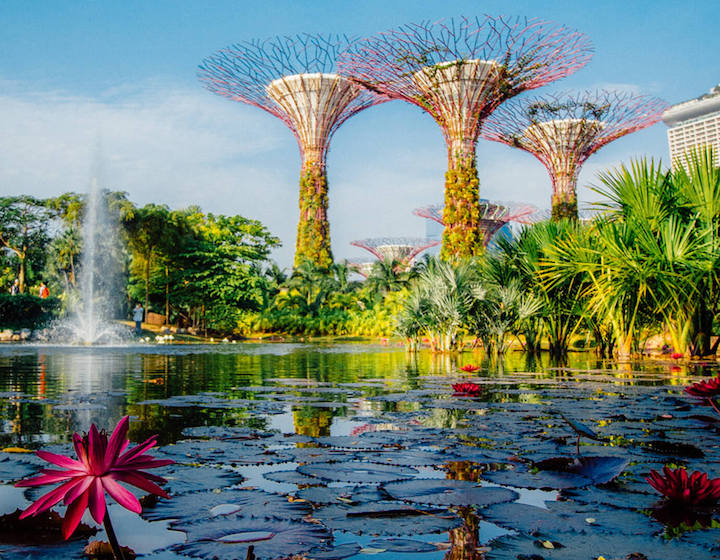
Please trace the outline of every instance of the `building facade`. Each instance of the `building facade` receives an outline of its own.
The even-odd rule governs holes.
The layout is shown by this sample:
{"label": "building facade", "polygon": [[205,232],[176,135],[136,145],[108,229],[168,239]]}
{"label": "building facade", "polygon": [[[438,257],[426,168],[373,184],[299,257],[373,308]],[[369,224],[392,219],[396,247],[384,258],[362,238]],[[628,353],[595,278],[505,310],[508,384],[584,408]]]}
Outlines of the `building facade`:
{"label": "building facade", "polygon": [[714,159],[716,165],[720,165],[720,84],[713,88],[710,92],[695,99],[674,105],[663,114],[663,121],[668,127],[668,138],[671,163],[673,169],[680,163],[684,154],[692,150],[710,146],[714,149]]}

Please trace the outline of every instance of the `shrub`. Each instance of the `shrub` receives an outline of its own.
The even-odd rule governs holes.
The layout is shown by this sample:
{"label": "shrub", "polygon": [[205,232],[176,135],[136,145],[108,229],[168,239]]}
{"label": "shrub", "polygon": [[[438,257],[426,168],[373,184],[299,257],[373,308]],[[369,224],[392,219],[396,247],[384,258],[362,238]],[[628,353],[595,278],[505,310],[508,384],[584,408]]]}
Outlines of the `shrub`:
{"label": "shrub", "polygon": [[60,300],[54,297],[43,299],[36,296],[25,294],[12,295],[8,294],[0,294],[0,326],[7,328],[38,328],[52,319],[56,316],[61,306]]}

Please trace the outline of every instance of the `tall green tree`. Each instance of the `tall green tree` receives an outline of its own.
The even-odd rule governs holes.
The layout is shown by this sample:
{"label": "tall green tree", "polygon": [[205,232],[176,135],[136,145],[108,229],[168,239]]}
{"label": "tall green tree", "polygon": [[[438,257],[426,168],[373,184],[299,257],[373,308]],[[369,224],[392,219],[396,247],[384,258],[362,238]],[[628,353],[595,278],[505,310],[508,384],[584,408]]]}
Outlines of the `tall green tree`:
{"label": "tall green tree", "polygon": [[38,269],[42,267],[46,247],[50,240],[50,234],[49,229],[55,214],[44,200],[28,195],[0,197],[0,247],[11,253],[16,263],[16,270],[21,294],[25,292],[28,279],[28,264],[32,261],[36,262]]}

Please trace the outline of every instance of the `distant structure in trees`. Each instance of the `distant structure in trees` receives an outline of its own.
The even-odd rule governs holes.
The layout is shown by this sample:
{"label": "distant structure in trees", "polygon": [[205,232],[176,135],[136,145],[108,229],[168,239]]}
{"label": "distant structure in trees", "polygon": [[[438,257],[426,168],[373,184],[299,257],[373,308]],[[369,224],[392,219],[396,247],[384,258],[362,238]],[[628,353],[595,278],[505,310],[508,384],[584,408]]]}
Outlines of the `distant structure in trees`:
{"label": "distant structure in trees", "polygon": [[463,18],[443,23],[424,23],[407,25],[356,43],[340,56],[339,71],[372,91],[415,104],[430,114],[442,129],[448,148],[448,171],[446,175],[443,244],[441,253],[444,258],[470,256],[483,251],[478,203],[479,184],[475,158],[476,143],[484,120],[504,101],[526,90],[536,88],[572,73],[590,61],[592,50],[587,36],[557,25],[535,20],[485,17]]}
{"label": "distant structure in trees", "polygon": [[295,267],[304,260],[309,260],[321,267],[330,267],[332,260],[328,216],[328,191],[326,169],[326,160],[330,139],[339,126],[354,114],[385,99],[357,85],[336,73],[336,63],[339,52],[347,48],[351,41],[345,37],[330,35],[305,35],[294,37],[281,37],[260,41],[243,42],[232,45],[204,59],[199,68],[199,77],[207,89],[224,97],[256,106],[281,119],[290,129],[297,139],[301,154],[300,194],[299,199],[300,215],[296,242]]}
{"label": "distant structure in trees", "polygon": [[674,105],[665,112],[662,117],[663,121],[669,128],[667,132],[671,162],[673,169],[686,161],[685,156],[693,150],[700,150],[708,146],[713,148],[715,165],[720,167],[720,83],[707,93],[697,98]]}
{"label": "distant structure in trees", "polygon": [[561,94],[520,100],[503,105],[487,120],[482,133],[484,138],[522,149],[534,155],[547,169],[553,185],[552,202],[552,219],[570,218],[578,219],[576,186],[578,175],[582,166],[589,156],[609,142],[658,122],[668,104],[656,98],[604,91],[574,94]]}
{"label": "distant structure in trees", "polygon": [[360,275],[364,278],[368,278],[372,272],[372,269],[376,261],[348,261],[348,267],[353,271]]}
{"label": "distant structure in trees", "polygon": [[[532,216],[539,211],[534,205],[520,203],[479,200],[479,215],[478,226],[481,230],[483,246],[487,246],[495,234],[506,224],[512,222],[527,224],[533,223]],[[436,222],[443,225],[443,205],[437,204],[414,209],[413,214]]]}
{"label": "distant structure in trees", "polygon": [[372,254],[379,260],[383,261],[387,259],[398,261],[403,267],[409,267],[416,256],[423,251],[431,247],[437,246],[441,243],[436,240],[431,240],[424,238],[413,238],[407,237],[389,238],[383,237],[381,238],[374,238],[352,241],[351,245],[365,249]]}

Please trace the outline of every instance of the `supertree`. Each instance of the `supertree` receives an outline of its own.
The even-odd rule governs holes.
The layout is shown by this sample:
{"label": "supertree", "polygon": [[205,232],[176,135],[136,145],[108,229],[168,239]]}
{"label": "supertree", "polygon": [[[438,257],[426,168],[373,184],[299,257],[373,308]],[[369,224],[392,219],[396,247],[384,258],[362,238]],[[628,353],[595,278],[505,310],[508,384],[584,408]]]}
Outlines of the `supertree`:
{"label": "supertree", "polygon": [[356,43],[340,56],[339,70],[370,90],[415,104],[430,114],[442,129],[448,149],[448,171],[445,178],[445,202],[442,256],[446,258],[470,256],[481,252],[483,247],[479,225],[479,182],[475,159],[476,144],[483,121],[504,101],[526,90],[533,89],[570,74],[588,62],[593,51],[586,35],[554,24],[521,18],[509,19],[485,16],[480,18],[462,18],[447,22],[410,24]]}
{"label": "supertree", "polygon": [[336,72],[336,64],[339,52],[347,48],[353,41],[342,36],[305,34],[294,37],[282,37],[238,43],[219,51],[203,60],[199,68],[199,77],[207,89],[224,97],[256,106],[281,119],[290,129],[297,139],[301,154],[300,192],[299,199],[300,214],[296,243],[295,266],[306,259],[325,269],[333,262],[327,213],[328,207],[328,192],[326,162],[330,139],[339,126],[354,114],[385,99],[359,86]]}
{"label": "supertree", "polygon": [[348,267],[353,271],[365,278],[369,277],[372,271],[372,269],[376,261],[348,261]]}
{"label": "supertree", "polygon": [[[521,203],[479,200],[479,212],[478,227],[481,232],[482,243],[486,247],[497,232],[506,224],[510,222],[516,222],[524,224],[532,223],[532,217],[538,210],[533,205]],[[443,215],[443,205],[437,204],[414,209],[413,214],[437,222],[444,226]]]}
{"label": "supertree", "polygon": [[423,251],[429,248],[439,245],[440,241],[423,238],[412,238],[406,237],[390,238],[384,237],[382,238],[374,238],[352,241],[351,245],[365,249],[372,254],[379,260],[383,261],[389,259],[398,261],[402,267],[408,267],[416,256]]}
{"label": "supertree", "polygon": [[578,219],[576,186],[579,172],[587,158],[606,144],[625,135],[656,123],[668,105],[664,101],[652,97],[606,91],[574,93],[565,93],[521,100],[504,105],[488,119],[482,133],[484,138],[520,148],[534,155],[547,169],[552,182],[553,190],[551,203],[553,220],[564,218]]}

